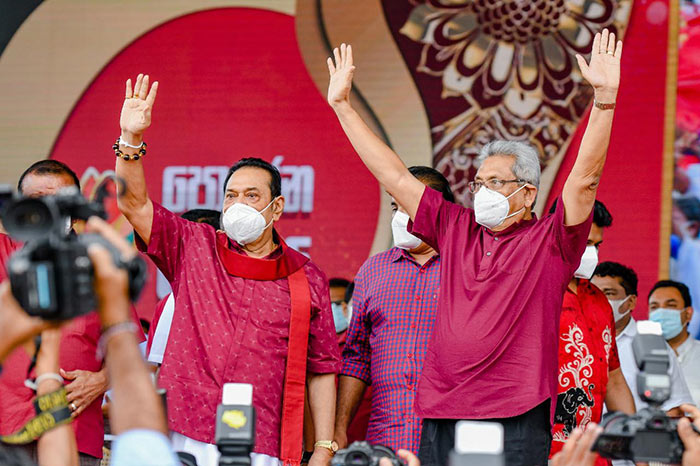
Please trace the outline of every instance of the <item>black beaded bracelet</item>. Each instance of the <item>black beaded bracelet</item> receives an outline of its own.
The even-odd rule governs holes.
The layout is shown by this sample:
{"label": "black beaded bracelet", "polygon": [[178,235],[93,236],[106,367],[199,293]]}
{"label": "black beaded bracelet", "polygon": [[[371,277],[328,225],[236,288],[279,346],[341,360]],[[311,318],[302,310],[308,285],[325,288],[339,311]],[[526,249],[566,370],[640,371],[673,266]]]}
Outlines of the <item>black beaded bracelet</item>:
{"label": "black beaded bracelet", "polygon": [[133,160],[138,160],[142,157],[146,155],[146,148],[147,144],[143,141],[142,146],[138,152],[138,153],[131,155],[125,154],[120,150],[119,145],[120,139],[118,138],[112,148],[113,148],[116,157],[119,157],[126,161]]}

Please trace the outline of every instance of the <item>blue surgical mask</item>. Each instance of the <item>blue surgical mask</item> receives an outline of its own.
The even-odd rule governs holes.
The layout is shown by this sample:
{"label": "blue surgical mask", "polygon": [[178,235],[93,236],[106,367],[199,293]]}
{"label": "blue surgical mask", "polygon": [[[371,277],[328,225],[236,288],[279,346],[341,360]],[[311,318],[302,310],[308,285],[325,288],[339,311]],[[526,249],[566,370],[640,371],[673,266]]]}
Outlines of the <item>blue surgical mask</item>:
{"label": "blue surgical mask", "polygon": [[332,310],[336,333],[340,333],[347,329],[349,324],[347,319],[343,313],[342,304],[338,303],[331,303]]}
{"label": "blue surgical mask", "polygon": [[681,312],[683,311],[672,309],[659,308],[650,312],[649,320],[659,323],[662,328],[662,332],[665,339],[669,340],[679,335],[683,329],[683,325],[681,319]]}

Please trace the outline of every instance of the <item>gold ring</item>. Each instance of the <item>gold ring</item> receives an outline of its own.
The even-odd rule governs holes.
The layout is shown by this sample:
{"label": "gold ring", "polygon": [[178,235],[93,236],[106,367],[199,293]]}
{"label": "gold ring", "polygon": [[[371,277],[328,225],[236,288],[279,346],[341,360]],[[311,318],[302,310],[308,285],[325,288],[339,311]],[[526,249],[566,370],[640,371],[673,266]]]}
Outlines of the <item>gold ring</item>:
{"label": "gold ring", "polygon": [[134,94],[133,98],[139,98],[139,95],[138,94]]}
{"label": "gold ring", "polygon": [[605,52],[610,55],[614,55],[614,52],[608,51]]}

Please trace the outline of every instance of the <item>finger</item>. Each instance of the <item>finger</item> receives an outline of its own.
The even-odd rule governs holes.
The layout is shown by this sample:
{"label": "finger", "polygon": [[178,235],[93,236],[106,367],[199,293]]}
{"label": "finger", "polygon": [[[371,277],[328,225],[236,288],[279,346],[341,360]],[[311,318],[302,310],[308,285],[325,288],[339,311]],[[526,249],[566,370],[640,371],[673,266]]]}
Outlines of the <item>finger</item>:
{"label": "finger", "polygon": [[133,247],[122,238],[117,231],[101,218],[93,216],[89,218],[86,226],[88,231],[98,233],[119,250],[123,256],[127,258],[135,255],[136,253]]}
{"label": "finger", "polygon": [[623,43],[621,40],[617,42],[617,46],[614,53],[615,57],[620,58],[621,58],[623,45]]}
{"label": "finger", "polygon": [[616,43],[615,39],[615,35],[612,31],[609,36],[607,50],[606,52],[609,54],[614,55]]}
{"label": "finger", "polygon": [[602,32],[600,46],[599,53],[606,53],[607,51],[608,44],[609,32],[607,28],[605,28]]}
{"label": "finger", "polygon": [[150,78],[149,75],[145,75],[142,81],[141,87],[139,91],[139,97],[141,100],[145,100],[147,96],[149,88],[149,82]]}
{"label": "finger", "polygon": [[151,88],[146,99],[146,103],[148,104],[149,108],[152,108],[154,104],[156,97],[159,83],[156,80],[151,87]]}
{"label": "finger", "polygon": [[[66,387],[66,399],[70,407],[70,403],[75,402],[75,400],[79,398],[79,396],[74,389],[70,391],[67,388],[71,386],[69,385],[67,386]],[[76,402],[76,406],[78,405]]]}
{"label": "finger", "polygon": [[118,274],[118,270],[114,264],[112,256],[103,246],[96,244],[92,244],[88,249],[88,255],[92,262],[96,277],[103,280],[110,280]]}
{"label": "finger", "polygon": [[399,458],[403,459],[408,466],[420,466],[420,463],[417,457],[411,452],[404,449],[400,449],[396,452]]}
{"label": "finger", "polygon": [[347,56],[347,63],[349,66],[353,66],[354,64],[352,49],[351,45],[348,45],[346,50]]}
{"label": "finger", "polygon": [[332,76],[335,72],[336,71],[335,67],[333,63],[333,59],[330,57],[327,58],[327,63],[329,71],[329,74]]}
{"label": "finger", "polygon": [[560,452],[562,456],[561,457],[561,462],[565,465],[567,461],[572,455],[575,450],[578,441],[581,437],[583,433],[580,428],[575,428],[564,445],[564,446]]}
{"label": "finger", "polygon": [[697,435],[693,430],[691,426],[690,422],[687,418],[683,418],[679,420],[677,430],[680,438],[687,449],[689,449],[693,442],[697,441]]}
{"label": "finger", "polygon": [[594,423],[590,423],[588,427],[577,445],[576,457],[581,459],[582,464],[585,464],[595,455],[591,452],[591,448],[602,430]]}
{"label": "finger", "polygon": [[342,66],[344,67],[346,64],[346,45],[345,43],[341,43],[340,49],[341,65]]}
{"label": "finger", "polygon": [[129,77],[126,82],[125,99],[128,99],[132,97],[133,93],[131,84],[131,80]]}
{"label": "finger", "polygon": [[600,53],[600,51],[601,33],[596,33],[594,37],[591,53],[593,55]]}
{"label": "finger", "polygon": [[581,55],[577,54],[576,55],[576,59],[582,74],[582,75],[586,75],[588,71],[588,65],[585,60]]}
{"label": "finger", "polygon": [[66,371],[60,367],[59,371],[60,375],[65,379],[72,380],[76,378],[78,374],[77,375],[77,371]]}
{"label": "finger", "polygon": [[134,86],[134,96],[132,97],[138,98],[138,94],[140,89],[142,80],[143,78],[143,74],[139,74],[137,77],[136,82]]}
{"label": "finger", "polygon": [[690,415],[691,418],[695,419],[699,419],[700,417],[700,409],[697,407],[693,405],[689,404],[680,404],[680,409],[684,412]]}
{"label": "finger", "polygon": [[380,459],[379,464],[381,466],[391,466],[392,464],[390,460],[388,458],[384,457]]}
{"label": "finger", "polygon": [[335,60],[335,65],[337,68],[341,68],[342,65],[341,61],[340,52],[338,48],[334,48],[333,52]]}

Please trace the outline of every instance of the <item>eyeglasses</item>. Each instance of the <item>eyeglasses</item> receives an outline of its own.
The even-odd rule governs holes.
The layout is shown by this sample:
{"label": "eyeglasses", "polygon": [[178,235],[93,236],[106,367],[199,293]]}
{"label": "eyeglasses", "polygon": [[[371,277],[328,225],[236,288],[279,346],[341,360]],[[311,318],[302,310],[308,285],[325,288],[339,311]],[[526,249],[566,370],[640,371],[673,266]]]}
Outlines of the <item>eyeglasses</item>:
{"label": "eyeglasses", "polygon": [[479,189],[483,186],[490,190],[494,191],[498,191],[502,188],[508,183],[526,183],[526,181],[521,179],[503,180],[493,178],[483,182],[477,181],[472,181],[468,183],[469,192],[473,194],[479,191]]}

